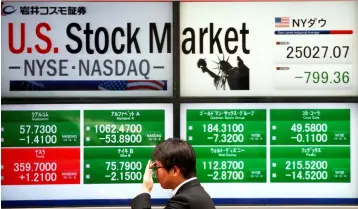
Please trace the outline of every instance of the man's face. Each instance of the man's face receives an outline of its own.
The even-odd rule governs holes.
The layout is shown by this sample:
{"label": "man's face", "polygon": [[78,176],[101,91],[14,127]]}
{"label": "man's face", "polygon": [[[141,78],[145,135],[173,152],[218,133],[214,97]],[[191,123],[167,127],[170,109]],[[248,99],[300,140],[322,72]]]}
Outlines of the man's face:
{"label": "man's face", "polygon": [[156,160],[154,165],[153,168],[156,174],[156,177],[158,181],[163,189],[173,189],[172,186],[172,180],[173,178],[171,170],[169,170],[169,172],[164,168],[162,167],[162,163]]}

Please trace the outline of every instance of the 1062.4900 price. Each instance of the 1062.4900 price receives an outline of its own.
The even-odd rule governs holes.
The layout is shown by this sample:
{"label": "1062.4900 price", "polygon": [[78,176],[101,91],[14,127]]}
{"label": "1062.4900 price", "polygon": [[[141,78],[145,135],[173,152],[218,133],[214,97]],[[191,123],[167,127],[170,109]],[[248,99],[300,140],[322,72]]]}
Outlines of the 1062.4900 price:
{"label": "1062.4900 price", "polygon": [[349,83],[350,79],[349,75],[350,76],[348,71],[340,72],[341,71],[329,72],[325,71],[319,72],[316,71],[312,72],[306,71],[305,70],[304,75],[305,73],[306,83],[321,84],[345,84]]}

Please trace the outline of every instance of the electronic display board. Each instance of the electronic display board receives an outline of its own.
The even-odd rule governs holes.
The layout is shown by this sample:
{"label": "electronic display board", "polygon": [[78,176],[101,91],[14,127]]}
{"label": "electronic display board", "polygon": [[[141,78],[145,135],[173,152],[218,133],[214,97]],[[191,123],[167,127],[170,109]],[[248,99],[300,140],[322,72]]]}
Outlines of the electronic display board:
{"label": "electronic display board", "polygon": [[110,97],[119,96],[134,97],[143,96],[147,97],[172,96],[173,67],[172,46],[172,2],[89,2],[83,1],[73,2],[63,1],[56,2],[44,1],[21,2],[4,1],[2,5],[1,34],[1,66],[2,70],[1,83],[3,97]]}
{"label": "electronic display board", "polygon": [[[21,105],[2,105],[1,130],[1,182],[2,186],[1,201],[42,200],[131,199],[140,192],[144,170],[155,145],[173,135],[173,115],[172,104],[158,103],[160,104],[65,104]],[[153,192],[154,197],[169,198],[170,191],[162,190],[157,183]]]}
{"label": "electronic display board", "polygon": [[181,136],[193,145],[197,158],[198,178],[213,198],[358,198],[357,178],[358,166],[358,104],[354,103],[198,103],[194,104],[186,103],[181,105]]}
{"label": "electronic display board", "polygon": [[[357,54],[358,2],[349,0],[341,1],[251,1],[207,2],[180,2],[180,41],[181,53],[180,57],[181,83],[181,96],[200,97],[213,96],[217,97],[232,96],[280,96],[284,97],[303,96],[358,96]],[[339,19],[336,15],[339,10]]]}

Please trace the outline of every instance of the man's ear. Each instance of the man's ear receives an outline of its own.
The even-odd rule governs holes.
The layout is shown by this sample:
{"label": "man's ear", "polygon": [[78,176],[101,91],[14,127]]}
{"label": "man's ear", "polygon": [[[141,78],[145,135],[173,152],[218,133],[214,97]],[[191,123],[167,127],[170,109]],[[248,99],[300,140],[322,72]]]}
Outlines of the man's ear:
{"label": "man's ear", "polygon": [[181,171],[179,167],[175,166],[172,168],[173,174],[175,176],[181,175]]}

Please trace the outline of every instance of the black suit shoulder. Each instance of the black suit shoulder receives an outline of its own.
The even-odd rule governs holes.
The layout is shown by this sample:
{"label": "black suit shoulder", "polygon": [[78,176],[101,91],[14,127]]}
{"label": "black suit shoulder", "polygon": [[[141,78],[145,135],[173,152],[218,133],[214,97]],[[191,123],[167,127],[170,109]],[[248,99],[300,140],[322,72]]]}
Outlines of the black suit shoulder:
{"label": "black suit shoulder", "polygon": [[188,203],[184,206],[188,206],[189,207],[184,207],[189,209],[192,208],[211,209],[215,209],[214,203],[209,195],[204,189],[201,185],[198,180],[193,180],[185,184],[179,189],[177,193],[172,199],[176,200],[180,200],[180,202]]}
{"label": "black suit shoulder", "polygon": [[[198,209],[196,208],[205,209],[215,209],[214,203],[209,195],[200,184],[197,180],[192,180],[181,187],[176,194],[176,195],[169,199],[164,209]],[[132,201],[132,209],[150,209],[151,207],[150,198],[150,194],[146,193],[142,193],[134,198]]]}

